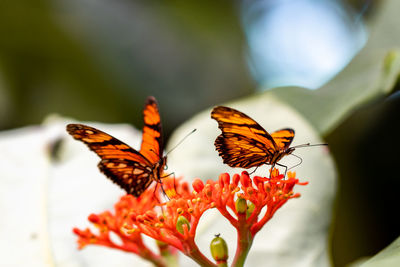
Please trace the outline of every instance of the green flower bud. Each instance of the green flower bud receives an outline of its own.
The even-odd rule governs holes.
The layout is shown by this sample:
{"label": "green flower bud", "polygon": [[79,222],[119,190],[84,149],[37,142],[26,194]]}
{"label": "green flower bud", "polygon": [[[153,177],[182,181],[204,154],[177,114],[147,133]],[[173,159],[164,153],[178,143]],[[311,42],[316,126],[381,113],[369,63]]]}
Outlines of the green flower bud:
{"label": "green flower bud", "polygon": [[250,202],[247,208],[246,214],[246,218],[249,218],[253,212],[255,208],[255,207],[254,203]]}
{"label": "green flower bud", "polygon": [[183,216],[179,216],[176,223],[176,228],[179,233],[184,234],[183,225],[186,224],[189,231],[190,229],[190,224],[188,220]]}
{"label": "green flower bud", "polygon": [[247,203],[246,199],[240,198],[238,198],[235,203],[235,206],[236,210],[238,213],[242,213],[246,212],[247,208]]}
{"label": "green flower bud", "polygon": [[223,261],[227,261],[228,257],[228,248],[226,243],[225,240],[218,235],[216,235],[214,239],[211,241],[210,246],[211,254],[215,261],[219,262]]}

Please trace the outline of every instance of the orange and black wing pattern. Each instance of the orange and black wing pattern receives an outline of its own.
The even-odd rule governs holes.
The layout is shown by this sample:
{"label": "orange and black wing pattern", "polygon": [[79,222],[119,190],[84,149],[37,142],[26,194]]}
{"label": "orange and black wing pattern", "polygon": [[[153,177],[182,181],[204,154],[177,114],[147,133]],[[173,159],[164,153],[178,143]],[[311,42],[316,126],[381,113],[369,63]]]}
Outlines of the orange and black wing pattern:
{"label": "orange and black wing pattern", "polygon": [[222,132],[215,141],[215,146],[220,155],[225,163],[232,167],[248,168],[257,167],[263,164],[274,164],[285,154],[285,150],[288,149],[294,137],[294,130],[288,128],[280,130],[270,134],[255,121],[242,112],[228,107],[218,106],[213,109],[210,116],[217,121],[218,125]]}
{"label": "orange and black wing pattern", "polygon": [[274,140],[279,150],[287,150],[292,142],[295,134],[295,132],[293,129],[289,128],[285,128],[271,133],[271,136]]}
{"label": "orange and black wing pattern", "polygon": [[148,97],[143,111],[144,123],[142,141],[140,153],[148,159],[153,164],[159,161],[162,156],[163,150],[163,138],[162,130],[161,121],[158,108],[158,105],[154,97]]}
{"label": "orange and black wing pattern", "polygon": [[249,168],[262,165],[271,161],[273,156],[277,150],[277,146],[271,135],[256,122],[245,114],[232,108],[219,106],[212,109],[211,117],[217,121],[218,125],[222,132],[215,141],[216,148],[225,163],[232,167]]}
{"label": "orange and black wing pattern", "polygon": [[[81,124],[68,124],[67,129],[68,133],[78,140],[83,142],[102,159],[97,166],[104,174],[128,193],[138,197],[150,185],[153,180],[159,181],[160,177],[154,177],[154,170],[156,163],[159,168],[164,168],[158,164],[161,158],[162,148],[161,137],[161,125],[156,102],[154,98],[150,97],[147,101],[145,107],[145,124],[143,134],[142,148],[139,152],[129,146],[116,138],[95,128]],[[152,122],[156,122],[154,127]],[[149,129],[156,129],[151,131]]]}

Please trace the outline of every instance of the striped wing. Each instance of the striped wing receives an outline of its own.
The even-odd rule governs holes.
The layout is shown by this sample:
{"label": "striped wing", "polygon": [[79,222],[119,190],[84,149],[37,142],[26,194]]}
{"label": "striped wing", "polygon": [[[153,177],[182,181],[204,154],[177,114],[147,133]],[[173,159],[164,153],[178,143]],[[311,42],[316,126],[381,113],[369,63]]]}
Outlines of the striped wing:
{"label": "striped wing", "polygon": [[144,123],[142,141],[140,153],[147,158],[150,162],[154,164],[158,162],[162,156],[163,151],[162,134],[162,130],[161,121],[158,109],[158,104],[154,97],[148,97],[143,111]]}
{"label": "striped wing", "polygon": [[151,177],[152,173],[152,168],[145,164],[136,161],[132,161],[124,159],[115,159],[111,160],[107,159],[102,159],[98,165],[99,169],[108,177],[122,188],[128,193],[137,197],[141,195],[153,181]]}
{"label": "striped wing", "polygon": [[288,149],[293,140],[295,133],[295,132],[293,129],[289,128],[285,128],[271,133],[271,136],[274,140],[279,150],[284,150]]}
{"label": "striped wing", "polygon": [[109,178],[130,194],[138,196],[149,186],[153,179],[152,174],[152,168],[153,164],[143,156],[143,155],[124,143],[108,134],[92,127],[80,124],[68,124],[67,129],[68,133],[78,140],[83,142],[102,159],[97,167]]}
{"label": "striped wing", "polygon": [[216,150],[223,159],[223,162],[232,167],[250,168],[270,163],[274,155],[279,149],[271,135],[256,122],[245,114],[229,107],[218,106],[212,110],[211,117],[217,121],[218,125],[222,132],[215,141]]}

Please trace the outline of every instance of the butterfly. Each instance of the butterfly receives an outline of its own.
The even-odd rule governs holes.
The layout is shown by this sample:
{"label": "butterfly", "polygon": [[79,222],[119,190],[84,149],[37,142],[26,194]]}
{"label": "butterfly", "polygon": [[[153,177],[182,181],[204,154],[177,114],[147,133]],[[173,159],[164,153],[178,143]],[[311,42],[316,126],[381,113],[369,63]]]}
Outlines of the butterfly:
{"label": "butterfly", "polygon": [[166,157],[162,157],[163,149],[162,129],[157,102],[154,97],[148,97],[146,101],[143,113],[144,119],[144,123],[141,146],[139,152],[126,144],[110,135],[95,128],[81,124],[68,124],[66,128],[67,132],[75,139],[83,142],[102,159],[98,165],[99,170],[128,193],[136,197],[140,196],[150,185],[154,181],[160,183],[163,176],[164,167],[166,166]]}
{"label": "butterfly", "polygon": [[272,168],[277,165],[287,168],[287,167],[278,163],[283,157],[292,153],[296,147],[290,147],[296,132],[291,128],[287,128],[279,130],[270,134],[254,120],[245,114],[232,108],[221,106],[216,106],[211,113],[211,117],[218,122],[218,126],[222,132],[216,139],[214,144],[219,154],[223,159],[224,163],[232,167],[249,168],[254,167],[258,167],[264,164],[272,165]]}

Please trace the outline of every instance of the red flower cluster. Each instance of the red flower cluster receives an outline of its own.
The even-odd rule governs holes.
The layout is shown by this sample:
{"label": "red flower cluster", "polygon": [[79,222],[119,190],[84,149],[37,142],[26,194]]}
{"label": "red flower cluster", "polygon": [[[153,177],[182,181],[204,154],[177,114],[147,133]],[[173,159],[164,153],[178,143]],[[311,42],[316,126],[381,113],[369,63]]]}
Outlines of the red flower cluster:
{"label": "red flower cluster", "polygon": [[[75,228],[74,231],[79,237],[78,243],[80,248],[88,244],[102,245],[135,253],[146,259],[153,261],[158,266],[164,266],[162,252],[166,250],[173,252],[172,248],[166,248],[165,243],[179,250],[203,266],[217,266],[201,253],[195,242],[196,229],[201,217],[206,210],[216,208],[237,229],[238,237],[238,245],[234,261],[237,265],[244,262],[255,235],[272,217],[279,208],[291,198],[300,197],[292,191],[296,184],[305,185],[295,178],[295,174],[289,172],[287,179],[275,169],[271,172],[270,178],[255,176],[251,179],[248,173],[244,172],[240,175],[236,174],[231,177],[227,173],[221,174],[217,181],[208,180],[205,184],[198,178],[192,184],[194,190],[190,191],[188,183],[180,179],[164,178],[162,186],[169,199],[161,204],[159,191],[155,192],[154,187],[147,190],[140,197],[136,198],[130,195],[123,196],[115,206],[115,215],[107,211],[97,215],[93,214],[89,216],[89,221],[99,228],[99,234],[94,234],[88,229],[82,231]],[[160,254],[151,251],[142,241],[141,233],[162,242]],[[111,231],[119,236],[122,244],[115,244],[110,238]],[[266,206],[266,213],[260,216],[262,209]]]}
{"label": "red flower cluster", "polygon": [[[157,203],[153,193],[149,189],[146,194],[142,194],[140,198],[136,198],[131,195],[122,196],[120,200],[114,205],[115,213],[113,214],[108,211],[103,212],[99,214],[93,214],[89,215],[88,220],[98,229],[98,233],[94,233],[88,228],[81,230],[74,227],[73,232],[79,237],[78,244],[80,249],[90,244],[99,245],[134,253],[152,262],[157,266],[165,266],[163,258],[159,255],[151,251],[143,242],[141,232],[131,228],[130,232],[126,230],[126,226],[132,226],[131,213],[133,209],[144,213],[145,212],[154,208]],[[111,239],[111,234],[113,233],[120,238],[120,242],[116,242]],[[165,249],[164,246],[159,246],[161,252]]]}

